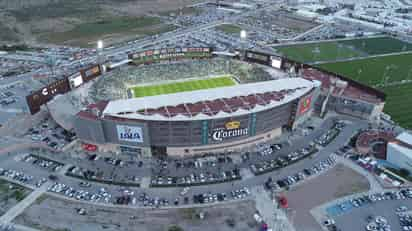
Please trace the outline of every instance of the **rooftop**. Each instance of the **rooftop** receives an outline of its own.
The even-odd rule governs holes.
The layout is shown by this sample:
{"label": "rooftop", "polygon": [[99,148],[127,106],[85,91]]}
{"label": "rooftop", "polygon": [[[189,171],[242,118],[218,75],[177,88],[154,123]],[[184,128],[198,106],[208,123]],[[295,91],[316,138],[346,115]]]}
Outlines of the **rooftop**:
{"label": "rooftop", "polygon": [[320,82],[316,81],[311,81],[301,78],[287,78],[262,82],[252,83],[219,88],[154,96],[122,100],[110,101],[103,111],[103,116],[130,119],[177,121],[192,120],[198,120],[216,118],[223,118],[233,116],[237,116],[265,110],[287,103],[302,96],[310,91],[315,87],[320,86]]}

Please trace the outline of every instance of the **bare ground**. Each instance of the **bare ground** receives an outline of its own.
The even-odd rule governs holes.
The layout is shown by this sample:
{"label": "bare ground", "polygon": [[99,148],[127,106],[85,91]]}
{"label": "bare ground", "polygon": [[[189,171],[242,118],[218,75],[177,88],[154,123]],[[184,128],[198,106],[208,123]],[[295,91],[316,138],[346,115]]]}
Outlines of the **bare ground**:
{"label": "bare ground", "polygon": [[[38,1],[24,0],[8,1],[10,0],[0,0],[0,22],[5,22],[0,27],[6,27],[8,34],[0,33],[0,44],[4,43],[13,42],[40,43],[45,41],[38,39],[46,34],[51,37],[56,33],[66,32],[83,23],[91,23],[106,18],[125,17],[138,17],[154,13],[172,11],[183,7],[189,5],[205,1],[206,0],[100,0],[102,1],[92,0],[85,1],[77,0],[66,1],[54,0],[42,0]],[[110,34],[110,30],[106,33]]]}
{"label": "bare ground", "polygon": [[[255,210],[255,203],[252,201],[242,201],[199,208],[165,209],[123,209],[88,205],[64,200],[51,197],[44,197],[43,200],[37,202],[27,209],[23,214],[16,218],[16,223],[37,228],[43,230],[62,230],[115,231],[129,231],[133,230],[146,231],[167,231],[170,226],[175,224],[187,231],[249,231],[257,230],[257,226],[253,218]],[[85,208],[88,214],[84,216],[77,214],[76,208]],[[234,220],[235,226],[230,228],[227,223],[228,218]],[[201,212],[205,213],[205,217],[202,221],[197,215]]]}

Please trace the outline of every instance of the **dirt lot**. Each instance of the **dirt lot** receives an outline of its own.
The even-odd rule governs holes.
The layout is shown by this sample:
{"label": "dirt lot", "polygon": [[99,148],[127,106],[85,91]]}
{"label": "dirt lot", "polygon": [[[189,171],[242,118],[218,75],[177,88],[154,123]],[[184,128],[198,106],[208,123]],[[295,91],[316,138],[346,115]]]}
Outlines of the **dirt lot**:
{"label": "dirt lot", "polygon": [[336,166],[327,172],[327,173],[316,178],[308,181],[294,188],[286,194],[289,201],[289,205],[292,211],[291,212],[296,230],[312,231],[316,231],[320,230],[320,227],[310,213],[311,209],[319,205],[331,200],[358,192],[367,191],[369,188],[369,184],[366,178],[360,175],[356,172],[340,164]]}
{"label": "dirt lot", "polygon": [[[253,217],[255,210],[255,204],[251,201],[236,202],[208,207],[198,208],[174,209],[164,210],[166,209],[122,209],[87,205],[74,202],[70,202],[50,197],[43,197],[25,211],[23,214],[16,218],[14,222],[44,230],[54,231],[55,230],[62,230],[115,231],[127,231],[131,230],[148,231],[167,231],[173,225],[177,225],[187,231],[249,231],[258,230]],[[88,214],[83,216],[77,214],[76,208],[84,208]],[[228,219],[233,219],[235,226],[231,228],[228,224]],[[205,216],[203,220],[198,218],[199,212],[203,212]]]}
{"label": "dirt lot", "polygon": [[26,197],[26,196],[32,191],[28,189],[18,185],[14,184],[2,179],[0,179],[0,216],[7,212],[7,211],[15,205]]}
{"label": "dirt lot", "polygon": [[[0,39],[0,43],[18,39],[25,42],[40,43],[45,43],[49,42],[62,44],[87,46],[88,42],[83,40],[94,40],[98,37],[110,37],[109,42],[117,42],[112,41],[123,37],[123,34],[127,37],[134,33],[137,37],[175,29],[163,23],[152,23],[154,22],[134,27],[141,33],[137,33],[128,27],[122,27],[118,28],[109,26],[107,30],[103,30],[99,29],[99,24],[108,20],[115,22],[111,24],[117,24],[126,17],[131,20],[140,21],[143,16],[147,16],[152,13],[165,12],[169,12],[188,5],[204,1],[205,0],[94,0],[87,1],[79,0],[62,1],[58,0],[51,1],[46,0],[38,1],[23,1],[27,4],[6,4],[7,1],[0,0],[0,5],[3,11],[0,11],[0,22],[7,21],[8,23],[0,26],[11,32],[5,35],[1,32]],[[82,29],[87,28],[96,24],[97,29],[93,33]],[[80,34],[83,38],[77,42],[78,31],[86,31]]]}

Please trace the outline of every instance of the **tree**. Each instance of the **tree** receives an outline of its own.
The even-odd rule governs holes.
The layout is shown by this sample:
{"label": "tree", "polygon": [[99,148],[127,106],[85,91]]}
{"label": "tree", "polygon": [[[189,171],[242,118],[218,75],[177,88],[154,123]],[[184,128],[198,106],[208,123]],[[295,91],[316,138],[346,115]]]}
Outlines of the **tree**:
{"label": "tree", "polygon": [[402,176],[409,176],[410,173],[408,169],[402,168],[399,170],[399,174]]}
{"label": "tree", "polygon": [[169,227],[168,231],[184,231],[182,227],[181,229],[181,227],[177,225],[173,225]]}

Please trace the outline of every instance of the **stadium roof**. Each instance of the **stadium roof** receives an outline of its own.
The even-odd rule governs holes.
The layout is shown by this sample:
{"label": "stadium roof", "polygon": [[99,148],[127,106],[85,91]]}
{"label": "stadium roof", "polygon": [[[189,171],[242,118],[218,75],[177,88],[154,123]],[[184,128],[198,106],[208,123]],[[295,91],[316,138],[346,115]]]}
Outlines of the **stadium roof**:
{"label": "stadium roof", "polygon": [[176,121],[199,120],[230,117],[242,115],[265,110],[287,103],[304,95],[314,88],[320,86],[320,82],[306,80],[302,78],[289,78],[283,79],[224,87],[212,89],[199,90],[195,91],[138,98],[111,101],[106,107],[103,112],[103,116],[108,116],[129,119]]}

